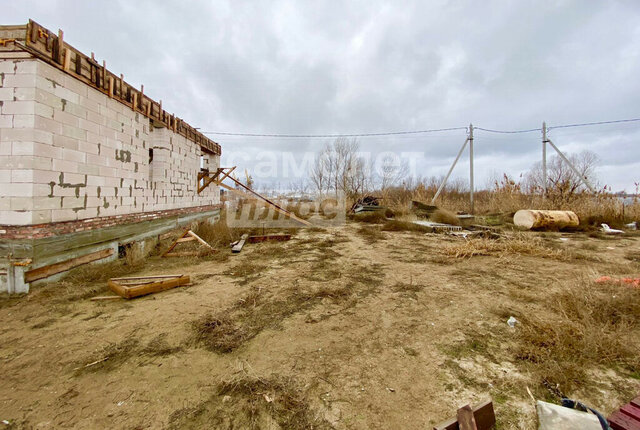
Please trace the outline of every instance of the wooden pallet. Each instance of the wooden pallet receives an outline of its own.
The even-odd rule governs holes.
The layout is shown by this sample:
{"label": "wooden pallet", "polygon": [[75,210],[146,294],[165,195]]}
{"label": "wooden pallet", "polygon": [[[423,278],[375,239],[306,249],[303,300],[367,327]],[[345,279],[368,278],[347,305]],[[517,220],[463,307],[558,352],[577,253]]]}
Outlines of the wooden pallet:
{"label": "wooden pallet", "polygon": [[629,403],[623,406],[617,411],[612,414],[607,419],[612,430],[640,430],[640,395]]}

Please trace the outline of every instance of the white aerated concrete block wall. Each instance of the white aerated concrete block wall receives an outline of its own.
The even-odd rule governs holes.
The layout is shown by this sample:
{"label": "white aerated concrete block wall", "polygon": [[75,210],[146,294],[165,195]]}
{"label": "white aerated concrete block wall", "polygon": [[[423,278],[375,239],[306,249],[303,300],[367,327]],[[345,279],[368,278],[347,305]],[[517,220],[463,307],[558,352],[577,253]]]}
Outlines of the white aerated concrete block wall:
{"label": "white aerated concrete block wall", "polygon": [[[105,216],[219,204],[219,188],[212,185],[198,196],[196,180],[204,156],[205,166],[215,170],[219,165],[219,157],[204,153],[198,145],[165,128],[154,128],[146,117],[44,62],[34,59],[0,59],[0,225],[25,225],[74,220]],[[149,149],[154,151],[151,163]]]}

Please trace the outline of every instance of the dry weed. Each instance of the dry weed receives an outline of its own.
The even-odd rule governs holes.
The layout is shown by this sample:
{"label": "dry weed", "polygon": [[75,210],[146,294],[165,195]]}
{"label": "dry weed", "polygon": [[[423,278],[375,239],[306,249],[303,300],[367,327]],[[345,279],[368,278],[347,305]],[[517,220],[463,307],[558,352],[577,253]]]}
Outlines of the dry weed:
{"label": "dry weed", "polygon": [[387,219],[385,211],[381,210],[376,210],[378,211],[362,212],[350,215],[349,218],[356,222],[367,223],[375,223],[377,224],[385,222]]}
{"label": "dry weed", "polygon": [[413,223],[413,222],[397,220],[389,220],[384,223],[381,229],[383,231],[403,231],[419,233],[426,233],[433,232],[433,228]]}
{"label": "dry weed", "polygon": [[437,209],[431,214],[430,219],[431,221],[441,223],[453,225],[460,225],[460,222],[457,216],[452,212],[448,211],[444,209]]}
{"label": "dry weed", "polygon": [[372,244],[377,242],[377,241],[385,239],[385,237],[378,227],[374,226],[362,226],[358,228],[357,232],[368,244]]}
{"label": "dry weed", "polygon": [[516,254],[528,255],[565,261],[572,258],[571,254],[562,249],[554,249],[546,245],[543,240],[538,237],[522,233],[510,237],[497,239],[478,238],[474,238],[445,247],[443,251],[445,255],[455,258],[470,258],[476,256],[496,256],[501,257]]}
{"label": "dry weed", "polygon": [[586,279],[564,286],[559,292],[546,296],[544,302],[551,314],[530,315],[526,314],[517,316],[521,322],[517,331],[517,345],[514,349],[516,358],[527,363],[539,380],[558,384],[563,391],[568,392],[583,386],[589,378],[585,370],[591,366],[600,365],[612,368],[619,368],[632,374],[639,374],[640,367],[640,289],[625,285],[613,284],[599,284]]}

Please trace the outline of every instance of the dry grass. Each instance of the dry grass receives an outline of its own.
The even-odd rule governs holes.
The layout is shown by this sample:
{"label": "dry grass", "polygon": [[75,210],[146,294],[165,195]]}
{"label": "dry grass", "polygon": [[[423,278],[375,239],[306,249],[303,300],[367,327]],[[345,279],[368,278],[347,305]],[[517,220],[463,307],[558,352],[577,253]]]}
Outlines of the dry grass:
{"label": "dry grass", "polygon": [[244,371],[230,380],[219,383],[215,394],[208,400],[195,407],[178,409],[170,416],[169,429],[232,428],[253,429],[272,428],[293,429],[331,429],[331,425],[312,411],[306,396],[293,380],[275,375],[267,378],[247,375]]}
{"label": "dry grass", "polygon": [[430,217],[430,220],[435,222],[453,225],[460,225],[460,222],[457,216],[452,212],[448,211],[444,209],[436,209]]}
{"label": "dry grass", "polygon": [[420,233],[429,233],[434,231],[431,227],[424,226],[407,221],[395,220],[389,220],[384,223],[381,229],[383,231],[402,231]]}
{"label": "dry grass", "polygon": [[349,218],[354,221],[364,223],[373,223],[377,224],[384,223],[387,219],[386,215],[384,210],[379,210],[377,211],[363,212],[350,215]]}
{"label": "dry grass", "polygon": [[[283,320],[297,313],[306,311],[328,299],[337,304],[352,306],[354,302],[367,296],[375,291],[380,284],[383,275],[378,267],[362,267],[358,266],[346,273],[338,273],[352,282],[328,285],[323,278],[312,286],[286,288],[277,292],[270,292],[255,287],[246,295],[229,308],[218,312],[209,314],[192,323],[196,342],[211,351],[221,353],[230,353],[268,328],[277,329]],[[332,268],[322,266],[313,271],[315,275]]]}
{"label": "dry grass", "polygon": [[613,284],[598,284],[586,279],[577,282],[564,286],[559,292],[542,297],[544,306],[552,313],[550,317],[546,312],[539,316],[533,312],[517,316],[521,323],[517,330],[517,345],[513,348],[516,358],[526,363],[530,372],[534,373],[540,382],[546,381],[560,386],[563,391],[570,392],[585,385],[590,377],[585,370],[596,365],[619,369],[630,374],[640,375],[640,289],[625,285]]}
{"label": "dry grass", "polygon": [[568,260],[574,257],[572,254],[562,249],[556,249],[549,246],[539,237],[524,233],[520,233],[509,237],[497,239],[478,238],[474,238],[447,246],[443,250],[444,254],[450,257],[457,258],[470,258],[476,256],[492,256],[505,257],[513,254],[528,255],[559,260]]}
{"label": "dry grass", "polygon": [[361,236],[368,244],[372,244],[380,240],[386,239],[385,237],[378,227],[374,226],[362,226],[357,229],[357,234]]}

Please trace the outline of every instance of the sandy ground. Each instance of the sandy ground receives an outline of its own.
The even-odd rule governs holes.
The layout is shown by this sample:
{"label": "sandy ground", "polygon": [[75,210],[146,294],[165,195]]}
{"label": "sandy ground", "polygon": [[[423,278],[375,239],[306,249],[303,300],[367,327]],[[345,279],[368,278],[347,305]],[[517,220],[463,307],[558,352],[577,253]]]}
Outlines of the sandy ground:
{"label": "sandy ground", "polygon": [[[245,428],[250,425],[241,417],[248,407],[261,409],[253,425],[260,428],[282,428],[267,410],[234,394],[222,395],[221,384],[234,378],[285,379],[323,428],[350,429],[424,429],[452,416],[460,405],[493,397],[500,428],[535,428],[534,404],[525,389],[534,383],[507,351],[490,361],[483,354],[461,353],[459,347],[473,333],[506,343],[513,332],[505,323],[508,312],[538,312],[536,297],[578,277],[637,271],[637,266],[622,257],[630,250],[640,249],[637,237],[613,241],[570,236],[568,242],[552,237],[559,247],[581,247],[583,253],[598,254],[600,261],[581,260],[565,261],[522,255],[504,257],[480,256],[467,259],[445,258],[441,253],[442,248],[461,239],[432,234],[384,232],[379,240],[371,242],[357,233],[357,224],[323,232],[302,231],[287,243],[250,245],[226,261],[173,260],[164,268],[143,269],[140,273],[188,273],[195,285],[127,301],[93,302],[85,298],[70,300],[56,296],[55,288],[48,287],[48,293],[0,301],[0,419],[9,421],[3,428],[97,428],[126,429],[199,428]],[[288,314],[273,312],[273,321],[233,351],[227,353],[213,352],[194,340],[194,323],[207,315],[226,311],[255,290],[271,299],[292,289],[316,288],[325,284],[354,290],[347,300],[323,298]],[[603,371],[598,388],[571,394],[608,413],[628,400],[629,391],[640,391],[639,381],[612,370]],[[277,404],[279,391],[257,392],[266,405]],[[108,356],[107,360],[89,367],[83,366]]]}

